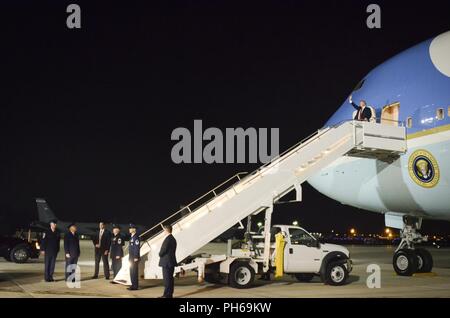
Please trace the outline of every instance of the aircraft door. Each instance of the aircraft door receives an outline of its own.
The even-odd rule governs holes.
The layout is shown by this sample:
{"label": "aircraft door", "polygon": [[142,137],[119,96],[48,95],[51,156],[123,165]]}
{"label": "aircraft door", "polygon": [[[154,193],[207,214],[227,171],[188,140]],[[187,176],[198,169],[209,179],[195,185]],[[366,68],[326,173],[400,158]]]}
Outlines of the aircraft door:
{"label": "aircraft door", "polygon": [[386,125],[397,126],[398,126],[399,116],[400,107],[400,103],[398,102],[383,107],[381,115],[381,123]]}

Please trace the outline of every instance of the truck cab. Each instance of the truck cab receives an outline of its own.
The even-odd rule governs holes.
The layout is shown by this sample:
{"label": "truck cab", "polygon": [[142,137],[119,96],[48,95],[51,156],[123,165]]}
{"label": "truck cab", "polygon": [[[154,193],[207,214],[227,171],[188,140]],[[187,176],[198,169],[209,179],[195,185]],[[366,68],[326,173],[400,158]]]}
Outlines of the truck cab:
{"label": "truck cab", "polygon": [[273,252],[271,256],[271,264],[275,265],[274,261],[276,256],[275,245],[275,234],[281,232],[284,238],[285,243],[283,255],[284,273],[289,274],[293,274],[299,281],[310,281],[315,275],[320,276],[325,283],[332,285],[341,285],[345,283],[352,268],[348,249],[339,245],[325,243],[321,243],[312,235],[307,231],[299,226],[281,225],[274,225],[271,230],[271,237]]}

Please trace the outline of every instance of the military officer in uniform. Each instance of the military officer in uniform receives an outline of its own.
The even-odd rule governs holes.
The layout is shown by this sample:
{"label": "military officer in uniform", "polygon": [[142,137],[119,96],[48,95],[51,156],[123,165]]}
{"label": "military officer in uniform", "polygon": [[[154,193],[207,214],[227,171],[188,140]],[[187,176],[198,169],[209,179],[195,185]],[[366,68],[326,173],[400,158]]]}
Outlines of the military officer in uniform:
{"label": "military officer in uniform", "polygon": [[69,277],[74,271],[68,267],[77,264],[80,253],[80,249],[79,240],[77,232],[77,228],[75,223],[71,223],[68,228],[70,230],[66,234],[64,238],[64,245],[66,265],[65,269],[66,277],[66,282]]}
{"label": "military officer in uniform", "polygon": [[114,277],[117,275],[120,270],[122,266],[123,248],[124,244],[124,240],[121,233],[120,232],[120,226],[118,225],[113,225],[113,235],[111,241],[110,254],[112,262],[112,266]]}
{"label": "military officer in uniform", "polygon": [[59,251],[60,247],[60,233],[57,229],[57,221],[53,219],[50,223],[49,228],[44,232],[41,243],[41,252],[44,256],[45,264],[45,272],[44,274],[46,282],[52,282],[54,281],[53,277],[57,255]]}
{"label": "military officer in uniform", "polygon": [[130,269],[131,287],[128,288],[128,290],[137,290],[138,288],[139,263],[140,259],[140,241],[136,231],[136,226],[131,223],[129,227],[129,231],[131,236],[129,244],[129,253]]}

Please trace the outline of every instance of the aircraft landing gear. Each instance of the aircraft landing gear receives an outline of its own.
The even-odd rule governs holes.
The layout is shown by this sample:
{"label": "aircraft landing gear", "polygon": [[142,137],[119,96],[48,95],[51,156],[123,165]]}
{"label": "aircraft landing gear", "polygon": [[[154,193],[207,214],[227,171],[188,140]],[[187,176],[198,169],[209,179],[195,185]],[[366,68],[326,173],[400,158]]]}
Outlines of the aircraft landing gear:
{"label": "aircraft landing gear", "polygon": [[403,229],[401,232],[401,237],[402,239],[394,254],[393,261],[393,266],[396,273],[401,276],[410,276],[417,272],[422,273],[427,272],[431,272],[433,265],[433,260],[431,254],[426,249],[420,248],[415,248],[415,244],[427,241],[427,238],[422,236],[421,234],[417,232],[421,227],[422,219],[405,216],[403,218]]}

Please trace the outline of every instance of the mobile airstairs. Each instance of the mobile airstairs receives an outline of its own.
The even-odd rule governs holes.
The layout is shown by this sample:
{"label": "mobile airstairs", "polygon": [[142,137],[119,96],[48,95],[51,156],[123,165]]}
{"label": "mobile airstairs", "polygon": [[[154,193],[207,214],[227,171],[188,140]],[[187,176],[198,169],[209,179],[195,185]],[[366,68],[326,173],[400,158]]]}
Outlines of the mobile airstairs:
{"label": "mobile airstairs", "polygon": [[[270,219],[273,206],[281,197],[294,190],[297,194],[297,199],[301,201],[301,184],[313,175],[342,156],[351,156],[390,161],[405,153],[407,149],[405,127],[388,125],[371,122],[347,121],[334,126],[322,129],[292,147],[252,173],[244,176],[242,172],[229,179],[141,235],[141,271],[146,279],[162,279],[162,271],[158,264],[160,247],[165,236],[162,229],[163,224],[172,224],[174,236],[178,243],[176,257],[179,262],[185,260],[202,247],[247,217],[265,211],[266,224],[270,224]],[[207,264],[220,262],[220,269],[227,272],[226,268],[234,260],[225,255],[192,260],[177,267],[175,273],[193,269],[202,275]],[[265,271],[269,268],[270,238],[270,231],[265,231],[264,249],[253,261]],[[128,256],[124,256],[121,270],[114,280],[122,284],[130,284]]]}

